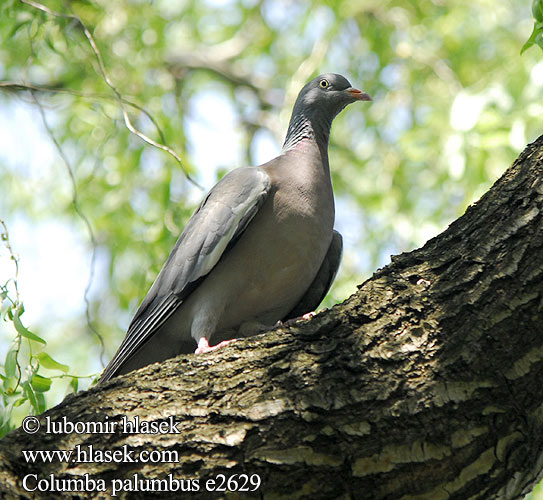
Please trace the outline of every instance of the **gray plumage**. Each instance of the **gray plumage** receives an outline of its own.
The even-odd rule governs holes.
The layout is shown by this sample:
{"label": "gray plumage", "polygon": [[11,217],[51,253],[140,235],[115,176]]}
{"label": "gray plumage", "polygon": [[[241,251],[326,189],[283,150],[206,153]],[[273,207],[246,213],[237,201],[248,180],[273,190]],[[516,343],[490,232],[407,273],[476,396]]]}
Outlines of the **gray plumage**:
{"label": "gray plumage", "polygon": [[300,316],[315,309],[327,293],[338,269],[342,250],[341,236],[334,230],[334,201],[327,153],[329,133],[333,118],[347,105],[358,100],[370,100],[369,96],[353,88],[345,78],[336,74],[326,74],[311,80],[301,91],[296,101],[283,148],[278,157],[258,167],[243,167],[232,171],[213,187],[187,224],[165,264],[134,317],[119,350],[102,374],[101,381],[157,361],[193,351],[202,341],[204,346],[211,337],[215,342],[256,333],[272,326],[278,321]]}
{"label": "gray plumage", "polygon": [[334,230],[331,242],[325,257],[316,276],[304,295],[296,306],[283,319],[283,321],[300,317],[307,313],[315,310],[325,297],[331,286],[337,273],[341,261],[343,245],[341,234]]}

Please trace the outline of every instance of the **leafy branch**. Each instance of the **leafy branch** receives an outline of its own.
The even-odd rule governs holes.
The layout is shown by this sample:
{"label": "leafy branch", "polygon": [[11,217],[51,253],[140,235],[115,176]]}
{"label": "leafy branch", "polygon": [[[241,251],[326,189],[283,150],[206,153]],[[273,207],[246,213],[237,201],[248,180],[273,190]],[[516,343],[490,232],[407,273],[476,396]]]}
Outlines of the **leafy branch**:
{"label": "leafy branch", "polygon": [[[0,372],[0,438],[15,427],[14,409],[21,407],[25,414],[41,414],[47,407],[44,393],[50,390],[54,378],[69,378],[71,390],[77,392],[79,378],[92,378],[88,376],[84,377],[68,374],[70,367],[55,360],[46,352],[41,349],[48,343],[24,325],[21,319],[25,311],[18,287],[19,259],[14,252],[10,242],[8,230],[4,221],[0,219],[1,232],[0,238],[7,250],[9,258],[14,264],[13,276],[7,279],[4,283],[0,283],[0,308],[2,319],[13,324],[16,334],[11,346],[6,355],[4,363]],[[41,368],[63,372],[60,376],[49,376],[39,373]],[[28,355],[27,362],[22,360]]]}
{"label": "leafy branch", "polygon": [[[66,19],[78,25],[82,30],[89,44],[98,64],[100,74],[107,85],[113,92],[120,106],[126,128],[132,133],[148,144],[156,148],[165,152],[174,158],[183,171],[187,179],[195,186],[201,190],[203,190],[202,186],[195,181],[187,171],[181,158],[172,148],[160,142],[154,140],[135,127],[130,118],[125,103],[127,102],[110,78],[105,66],[102,55],[92,34],[88,28],[79,17],[73,14],[67,14],[54,11],[46,6],[32,0],[20,0],[20,2],[43,12],[53,17]],[[152,119],[153,124],[156,126],[156,121]],[[151,116],[146,111],[146,116]],[[160,133],[161,139],[163,140],[162,134]]]}
{"label": "leafy branch", "polygon": [[[117,99],[117,96],[113,96],[108,94],[96,93],[89,93],[78,91],[73,89],[53,87],[42,85],[37,85],[25,83],[9,81],[0,81],[0,89],[7,91],[19,92],[24,91],[54,94],[65,94],[91,100],[96,100],[101,99],[108,100]],[[145,115],[151,121],[157,132],[162,142],[166,141],[163,131],[155,118],[142,106],[121,96],[121,100],[125,105],[135,109]]]}
{"label": "leafy branch", "polygon": [[529,38],[524,45],[521,50],[521,54],[534,45],[538,45],[543,51],[543,0],[533,0],[532,5],[532,13],[535,21],[534,26],[532,33]]}

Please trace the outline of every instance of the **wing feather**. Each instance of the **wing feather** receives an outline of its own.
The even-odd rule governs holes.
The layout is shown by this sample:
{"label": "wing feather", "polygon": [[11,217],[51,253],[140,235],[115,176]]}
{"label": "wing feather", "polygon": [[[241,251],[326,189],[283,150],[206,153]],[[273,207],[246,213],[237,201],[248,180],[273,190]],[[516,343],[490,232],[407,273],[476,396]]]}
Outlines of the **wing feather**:
{"label": "wing feather", "polygon": [[234,245],[267,198],[271,185],[270,178],[262,168],[244,167],[230,172],[211,190],[187,224],[166,262],[132,320],[126,336],[113,359],[103,372],[100,381],[105,381],[114,376],[124,363],[136,353],[182,304],[184,300],[213,268],[224,253]]}

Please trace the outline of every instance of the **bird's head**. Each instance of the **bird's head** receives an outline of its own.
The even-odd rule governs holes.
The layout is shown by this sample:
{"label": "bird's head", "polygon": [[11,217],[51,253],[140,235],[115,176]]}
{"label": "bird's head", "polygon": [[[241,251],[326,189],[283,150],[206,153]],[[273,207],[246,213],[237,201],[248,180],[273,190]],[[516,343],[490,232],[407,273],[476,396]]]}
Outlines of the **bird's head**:
{"label": "bird's head", "polygon": [[292,148],[303,139],[309,137],[315,137],[320,148],[327,146],[331,125],[334,117],[349,104],[358,101],[371,101],[371,97],[366,93],[354,88],[346,78],[338,74],[328,73],[319,76],[312,80],[303,87],[299,94],[294,107],[283,148],[285,150]]}
{"label": "bird's head", "polygon": [[328,119],[332,119],[343,109],[349,104],[358,101],[371,101],[371,97],[366,93],[354,88],[348,80],[341,75],[333,73],[327,73],[319,76],[312,80],[304,86],[300,93],[295,107],[299,106],[311,111],[311,114],[318,113],[323,117]]}

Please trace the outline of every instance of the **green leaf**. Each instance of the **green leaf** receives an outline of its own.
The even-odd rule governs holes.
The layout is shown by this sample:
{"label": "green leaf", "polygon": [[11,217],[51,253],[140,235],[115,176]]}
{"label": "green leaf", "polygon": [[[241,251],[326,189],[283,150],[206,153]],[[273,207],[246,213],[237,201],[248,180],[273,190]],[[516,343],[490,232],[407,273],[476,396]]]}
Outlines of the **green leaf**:
{"label": "green leaf", "polygon": [[49,390],[53,381],[50,378],[44,377],[38,374],[34,374],[31,380],[31,384],[33,388],[36,392],[45,392]]}
{"label": "green leaf", "polygon": [[5,393],[8,397],[12,397],[17,396],[22,393],[20,392],[22,391],[15,389],[17,388],[8,387]]}
{"label": "green leaf", "polygon": [[534,27],[532,32],[529,38],[524,45],[521,50],[521,55],[530,47],[536,44],[543,49],[543,21],[538,21],[534,22]]}
{"label": "green leaf", "polygon": [[20,314],[21,308],[17,308],[13,317],[13,321],[15,328],[18,333],[24,337],[34,341],[39,342],[45,345],[46,341],[29,330],[23,325],[19,318]]}
{"label": "green leaf", "polygon": [[5,372],[7,377],[10,378],[15,377],[16,373],[17,361],[17,352],[15,349],[11,349],[6,356],[4,367]]}
{"label": "green leaf", "polygon": [[50,369],[58,370],[67,373],[69,370],[69,365],[62,364],[53,359],[50,355],[44,352],[39,352],[36,356],[43,367]]}
{"label": "green leaf", "polygon": [[537,29],[535,25],[534,26],[532,33],[529,38],[525,43],[522,48],[520,53],[521,55],[528,49],[535,44],[535,40],[537,35]]}
{"label": "green leaf", "polygon": [[78,378],[73,377],[70,382],[70,387],[72,388],[73,392],[73,393],[77,393],[78,389]]}
{"label": "green leaf", "polygon": [[31,405],[35,410],[37,413],[39,410],[39,406],[34,390],[31,385],[28,381],[24,381],[22,385],[24,390],[25,395]]}
{"label": "green leaf", "polygon": [[532,12],[533,16],[537,21],[542,22],[543,22],[543,1],[541,0],[533,0],[532,5]]}
{"label": "green leaf", "polygon": [[14,402],[11,402],[3,408],[0,408],[0,438],[4,436],[4,435],[15,427],[11,422],[11,417],[14,405]]}
{"label": "green leaf", "polygon": [[27,397],[22,397],[14,402],[13,406],[16,407],[22,406],[28,399]]}
{"label": "green leaf", "polygon": [[43,413],[47,408],[46,401],[44,394],[41,392],[37,392],[36,395],[38,403],[38,411],[39,413]]}
{"label": "green leaf", "polygon": [[30,20],[24,20],[24,21],[14,24],[12,28],[8,33],[8,38],[12,38],[20,29],[24,27],[30,23]]}

